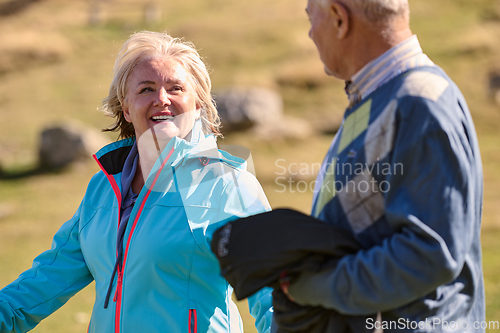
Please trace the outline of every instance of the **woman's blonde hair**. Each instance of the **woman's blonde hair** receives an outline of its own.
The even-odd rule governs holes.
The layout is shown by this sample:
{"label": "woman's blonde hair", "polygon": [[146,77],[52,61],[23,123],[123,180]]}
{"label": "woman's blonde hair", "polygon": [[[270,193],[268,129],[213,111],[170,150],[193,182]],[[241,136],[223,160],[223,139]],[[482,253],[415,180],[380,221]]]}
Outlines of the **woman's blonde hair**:
{"label": "woman's blonde hair", "polygon": [[135,135],[135,130],[133,124],[126,121],[122,107],[122,103],[126,97],[128,80],[134,69],[141,60],[163,57],[168,57],[172,58],[181,64],[191,76],[196,94],[196,102],[200,108],[204,134],[212,133],[220,137],[220,121],[211,92],[211,82],[208,71],[199,54],[192,43],[171,36],[166,33],[144,31],[133,34],[124,44],[118,54],[113,69],[113,79],[110,86],[109,94],[103,101],[101,110],[108,115],[115,118],[115,123],[102,131],[119,131],[119,138],[127,138]]}

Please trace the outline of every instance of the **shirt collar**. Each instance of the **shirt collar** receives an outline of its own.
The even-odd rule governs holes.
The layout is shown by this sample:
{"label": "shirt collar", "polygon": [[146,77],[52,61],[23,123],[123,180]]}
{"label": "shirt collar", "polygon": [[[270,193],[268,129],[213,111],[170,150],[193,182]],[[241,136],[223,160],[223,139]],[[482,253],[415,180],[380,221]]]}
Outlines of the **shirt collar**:
{"label": "shirt collar", "polygon": [[411,69],[424,66],[436,66],[423,52],[416,35],[414,35],[393,47],[377,58],[368,63],[351,78],[351,80],[346,81],[345,90],[348,96],[350,103],[350,107],[355,105],[379,87],[396,76]]}

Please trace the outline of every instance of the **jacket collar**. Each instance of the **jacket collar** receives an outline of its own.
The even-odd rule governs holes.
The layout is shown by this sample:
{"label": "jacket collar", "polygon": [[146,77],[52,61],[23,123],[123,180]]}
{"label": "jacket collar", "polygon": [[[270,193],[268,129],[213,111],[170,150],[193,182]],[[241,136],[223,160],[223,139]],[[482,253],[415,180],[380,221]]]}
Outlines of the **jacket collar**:
{"label": "jacket collar", "polygon": [[[191,135],[191,140],[189,141],[176,137],[170,140],[160,155],[155,165],[161,164],[162,160],[169,155],[169,161],[172,166],[176,166],[190,159],[197,158],[202,165],[206,165],[210,160],[217,160],[225,162],[237,168],[246,168],[246,161],[238,157],[233,156],[226,152],[218,150],[215,136],[213,134],[205,135],[202,128],[202,120],[200,119],[195,122]],[[95,155],[96,158],[103,168],[110,176],[122,172],[124,164],[136,140],[135,136],[127,139],[117,141],[109,144],[100,149]],[[169,153],[173,150],[172,154]]]}
{"label": "jacket collar", "polygon": [[94,155],[101,167],[110,175],[118,174],[122,171],[124,164],[135,141],[135,137],[125,139],[114,142],[107,145],[102,148]]}

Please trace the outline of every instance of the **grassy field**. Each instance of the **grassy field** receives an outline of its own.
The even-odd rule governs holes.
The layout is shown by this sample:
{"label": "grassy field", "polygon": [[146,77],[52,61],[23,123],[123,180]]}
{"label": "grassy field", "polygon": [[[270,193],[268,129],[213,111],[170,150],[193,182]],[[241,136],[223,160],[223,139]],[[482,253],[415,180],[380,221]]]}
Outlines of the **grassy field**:
{"label": "grassy field", "polygon": [[[106,95],[117,50],[132,32],[145,29],[166,31],[194,42],[212,71],[212,78],[215,90],[230,86],[259,86],[277,90],[284,96],[285,112],[324,129],[325,124],[333,128],[338,123],[347,104],[342,82],[325,76],[314,46],[307,36],[308,22],[304,11],[306,0],[245,1],[209,0],[193,0],[181,2],[158,1],[162,14],[161,22],[150,24],[143,22],[142,10],[147,0],[109,0],[100,2],[104,20],[98,25],[88,25],[89,1],[43,0],[15,15],[0,18],[0,146],[0,165],[5,175],[14,175],[35,167],[37,156],[37,139],[40,131],[45,125],[66,119],[77,119],[98,128],[106,127],[111,121],[96,110]],[[482,234],[487,303],[487,320],[500,321],[500,246],[498,242],[500,235],[500,173],[500,108],[488,93],[488,73],[500,69],[500,2],[493,0],[410,0],[413,32],[418,35],[425,52],[451,76],[462,90],[469,104],[478,132],[485,173],[485,196]],[[0,177],[0,286],[7,284],[30,265],[33,257],[50,246],[52,236],[62,223],[72,216],[82,197],[88,180],[97,170],[97,166],[90,162],[75,165],[65,172],[26,177]],[[316,135],[304,140],[265,142],[249,133],[228,134],[220,143],[243,145],[251,149],[258,176],[273,207],[289,206],[308,213],[313,193],[303,188],[291,188],[283,193],[276,181],[281,169],[297,163],[296,168],[309,168],[302,179],[308,183],[315,178],[314,165],[320,163],[333,136],[317,131]],[[33,332],[42,333],[85,332],[87,327],[94,296],[92,285],[80,293],[58,312],[40,324]],[[252,320],[245,312],[244,317],[246,332],[254,332]]]}

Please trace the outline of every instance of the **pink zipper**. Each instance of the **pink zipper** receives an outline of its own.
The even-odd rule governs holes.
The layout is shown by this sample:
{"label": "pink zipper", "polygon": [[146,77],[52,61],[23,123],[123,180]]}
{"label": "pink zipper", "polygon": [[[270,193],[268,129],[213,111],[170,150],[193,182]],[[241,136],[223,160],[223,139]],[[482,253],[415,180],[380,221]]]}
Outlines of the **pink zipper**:
{"label": "pink zipper", "polygon": [[189,316],[188,321],[189,319],[188,328],[188,332],[191,333],[197,333],[197,318],[196,309],[190,309],[189,312]]}
{"label": "pink zipper", "polygon": [[123,273],[122,269],[119,269],[118,272],[117,288],[115,292],[115,295],[113,299],[114,302],[117,302],[118,290],[121,289],[122,284],[123,280]]}

